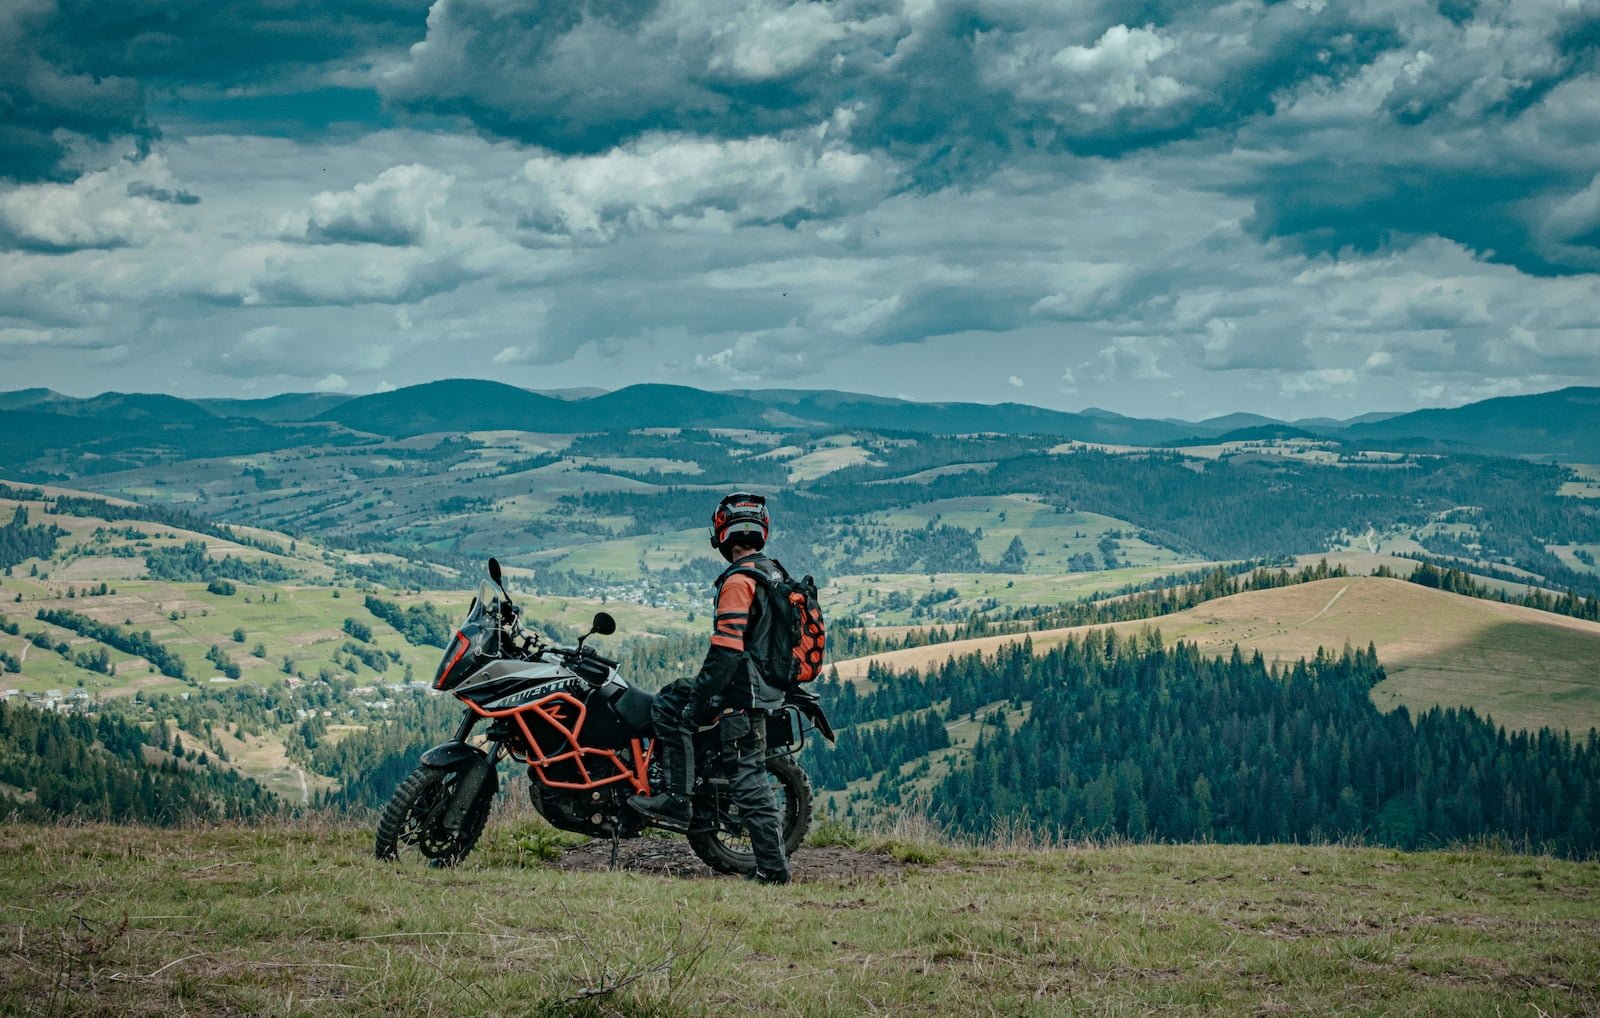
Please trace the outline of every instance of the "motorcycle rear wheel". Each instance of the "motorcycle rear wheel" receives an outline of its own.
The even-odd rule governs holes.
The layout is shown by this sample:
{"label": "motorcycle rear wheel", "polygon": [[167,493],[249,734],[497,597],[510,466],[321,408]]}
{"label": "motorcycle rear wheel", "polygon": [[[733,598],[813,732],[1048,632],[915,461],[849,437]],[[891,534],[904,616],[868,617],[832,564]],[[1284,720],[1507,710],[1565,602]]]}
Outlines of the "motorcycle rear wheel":
{"label": "motorcycle rear wheel", "polygon": [[[802,844],[810,826],[813,806],[812,791],[808,774],[790,757],[776,757],[767,761],[767,771],[781,818],[785,855],[792,855]],[[747,874],[756,868],[756,861],[747,836],[741,831],[737,834],[720,827],[712,831],[691,833],[688,838],[692,851],[708,866],[717,872],[733,874]]]}
{"label": "motorcycle rear wheel", "polygon": [[443,826],[443,817],[462,776],[461,772],[419,766],[401,783],[381,812],[375,840],[375,855],[379,860],[406,862],[425,859],[430,866],[453,866],[463,861],[473,848],[485,827],[493,795],[492,787],[485,785],[484,793],[469,810],[459,830],[451,831]]}

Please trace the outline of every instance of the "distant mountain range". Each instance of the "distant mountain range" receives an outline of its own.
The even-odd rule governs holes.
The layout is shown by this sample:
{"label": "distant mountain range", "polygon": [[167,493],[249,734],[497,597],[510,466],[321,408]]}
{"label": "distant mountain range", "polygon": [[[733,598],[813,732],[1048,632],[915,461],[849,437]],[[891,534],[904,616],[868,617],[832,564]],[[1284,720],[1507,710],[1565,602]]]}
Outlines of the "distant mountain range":
{"label": "distant mountain range", "polygon": [[82,400],[39,388],[0,393],[0,468],[20,465],[60,451],[65,475],[86,469],[64,461],[87,457],[109,461],[88,470],[111,469],[123,450],[167,450],[170,456],[228,455],[311,442],[359,443],[364,435],[398,438],[434,433],[493,430],[563,433],[652,427],[797,429],[846,428],[945,434],[981,433],[1038,434],[1098,443],[1176,447],[1230,440],[1256,440],[1278,436],[1316,436],[1377,448],[1540,457],[1572,462],[1600,462],[1600,388],[1574,387],[1535,395],[1497,398],[1460,407],[1398,414],[1369,414],[1343,422],[1322,418],[1287,422],[1252,414],[1231,414],[1199,422],[1134,418],[1092,408],[1076,414],[1020,404],[927,403],[827,390],[747,390],[712,392],[684,386],[645,384],[615,390],[532,391],[493,381],[454,378],[361,397],[318,393],[288,393],[264,399],[186,399],[158,394],[106,393]]}

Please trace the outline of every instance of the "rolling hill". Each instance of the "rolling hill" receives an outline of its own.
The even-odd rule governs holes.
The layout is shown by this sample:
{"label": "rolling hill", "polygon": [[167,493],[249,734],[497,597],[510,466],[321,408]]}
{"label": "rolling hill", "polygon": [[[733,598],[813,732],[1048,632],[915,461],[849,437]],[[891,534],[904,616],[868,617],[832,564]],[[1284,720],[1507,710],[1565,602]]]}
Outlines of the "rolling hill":
{"label": "rolling hill", "polygon": [[[1284,663],[1315,655],[1319,647],[1335,652],[1347,644],[1359,649],[1374,644],[1389,676],[1371,694],[1381,708],[1405,705],[1414,710],[1438,705],[1471,707],[1509,728],[1564,728],[1580,734],[1600,724],[1600,624],[1433,590],[1400,580],[1355,577],[1239,594],[1212,601],[1172,616],[1111,626],[1125,633],[1157,628],[1165,640],[1196,643],[1205,654],[1226,654],[1234,645]],[[838,664],[841,679],[860,680],[871,662],[894,668],[923,668],[953,655],[985,653],[1022,641],[1021,635],[983,638],[889,652]],[[1054,646],[1092,626],[1027,634],[1036,650]]]}
{"label": "rolling hill", "polygon": [[1348,443],[1555,459],[1565,462],[1600,462],[1600,389],[1576,387],[1525,396],[1501,397],[1457,407],[1398,414],[1367,413],[1342,422],[1322,419],[1286,422],[1255,414],[1235,413],[1198,422],[1130,417],[1098,409],[1070,412],[1013,403],[918,402],[849,392],[785,389],[709,391],[679,385],[643,384],[612,391],[585,389],[543,393],[482,379],[451,379],[359,397],[324,393],[287,393],[263,399],[184,399],[158,395],[107,393],[83,400],[40,388],[0,392],[0,412],[27,411],[63,416],[191,424],[219,416],[279,423],[327,420],[364,433],[398,437],[449,431],[514,430],[561,433],[650,427],[799,429],[856,428],[929,434],[1031,434],[1117,445],[1175,445],[1232,433],[1267,436],[1286,428]]}
{"label": "rolling hill", "polygon": [[[147,725],[164,718],[174,722],[189,745],[211,749],[214,766],[238,770],[294,804],[338,784],[287,753],[299,719],[326,711],[334,739],[394,716],[435,668],[446,633],[464,602],[471,581],[429,572],[449,588],[426,592],[398,589],[412,575],[393,554],[349,551],[252,527],[217,525],[170,510],[53,486],[24,489],[0,487],[0,529],[25,510],[30,528],[51,533],[50,551],[0,562],[0,699],[58,710],[109,706]],[[589,619],[598,602],[546,596],[518,587],[519,601],[541,623],[572,628]],[[615,602],[608,607],[626,636],[678,633],[688,624],[676,613]],[[390,614],[375,612],[369,594],[412,615],[417,623],[401,631]],[[434,643],[418,640],[422,622],[433,627]]]}
{"label": "rolling hill", "polygon": [[1499,455],[1553,458],[1565,462],[1589,463],[1600,462],[1600,387],[1573,387],[1533,395],[1495,398],[1455,408],[1421,410],[1374,422],[1354,424],[1340,433],[1340,437],[1356,442],[1377,439],[1414,444],[1427,443]]}
{"label": "rolling hill", "polygon": [[572,403],[501,383],[481,380],[456,379],[439,381],[351,399],[322,412],[316,419],[338,423],[352,430],[392,437],[405,437],[431,433],[507,429],[531,431],[572,431]]}
{"label": "rolling hill", "polygon": [[253,418],[266,421],[280,422],[309,420],[356,397],[338,393],[286,393],[280,395],[259,399],[238,399],[224,398],[200,399],[193,401],[218,416]]}

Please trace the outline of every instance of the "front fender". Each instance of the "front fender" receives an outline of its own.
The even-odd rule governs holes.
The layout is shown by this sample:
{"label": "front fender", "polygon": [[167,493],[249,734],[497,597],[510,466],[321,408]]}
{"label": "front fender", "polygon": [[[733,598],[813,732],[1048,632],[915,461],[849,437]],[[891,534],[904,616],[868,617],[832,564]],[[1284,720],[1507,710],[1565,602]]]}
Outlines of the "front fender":
{"label": "front fender", "polygon": [[423,754],[420,761],[423,766],[431,768],[452,771],[462,770],[487,755],[483,750],[458,740],[453,740],[434,747]]}

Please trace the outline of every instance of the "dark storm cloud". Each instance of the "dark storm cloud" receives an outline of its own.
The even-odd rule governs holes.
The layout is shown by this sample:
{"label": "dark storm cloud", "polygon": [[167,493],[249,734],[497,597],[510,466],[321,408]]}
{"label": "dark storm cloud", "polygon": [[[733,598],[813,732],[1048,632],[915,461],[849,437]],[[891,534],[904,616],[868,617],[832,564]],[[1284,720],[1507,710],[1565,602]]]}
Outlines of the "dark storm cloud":
{"label": "dark storm cloud", "polygon": [[1290,101],[1283,116],[1250,125],[1238,135],[1240,148],[1284,153],[1255,163],[1255,170],[1227,191],[1256,201],[1250,229],[1263,238],[1280,237],[1309,253],[1374,252],[1436,234],[1529,274],[1546,276],[1600,270],[1600,248],[1571,215],[1600,165],[1600,135],[1593,129],[1600,104],[1596,66],[1600,42],[1600,2],[1574,3],[1478,3],[1470,18],[1450,17],[1423,7],[1406,8],[1405,53],[1388,54],[1388,73],[1371,72],[1368,84],[1380,91],[1375,107],[1354,118],[1348,109],[1313,110],[1301,116]]}
{"label": "dark storm cloud", "polygon": [[0,6],[0,179],[27,181],[72,177],[71,152],[61,135],[97,141],[124,139],[145,147],[160,135],[147,114],[150,91],[182,84],[270,86],[275,76],[291,70],[367,57],[385,49],[403,46],[420,36],[428,0],[280,0],[270,3],[248,0],[15,0]]}
{"label": "dark storm cloud", "polygon": [[162,188],[143,181],[136,181],[128,184],[124,192],[130,197],[141,197],[162,203],[180,205],[193,205],[201,203],[200,197],[181,189]]}
{"label": "dark storm cloud", "polygon": [[538,0],[438,0],[429,16],[427,37],[380,84],[389,99],[412,110],[464,115],[489,131],[564,152],[598,152],[654,130],[738,137],[779,132],[824,121],[841,106],[857,110],[857,140],[917,163],[929,184],[985,173],[1021,150],[1113,155],[1233,124],[1270,109],[1273,93],[1309,78],[1341,79],[1397,40],[1390,18],[1328,7],[1315,12],[1294,4],[1208,8],[1142,3],[1077,4],[963,0],[917,6],[871,0],[729,5],[709,0],[598,4],[555,11]]}
{"label": "dark storm cloud", "polygon": [[1282,237],[1306,253],[1375,252],[1431,235],[1445,236],[1492,260],[1507,262],[1532,275],[1549,275],[1600,268],[1600,258],[1586,257],[1582,251],[1552,252],[1540,245],[1524,208],[1530,194],[1582,185],[1583,180],[1554,166],[1436,166],[1402,156],[1387,165],[1330,157],[1279,167],[1271,175],[1252,181],[1241,193],[1254,197],[1256,209],[1247,226],[1261,238]]}
{"label": "dark storm cloud", "polygon": [[121,136],[149,140],[155,133],[144,118],[144,91],[137,80],[72,60],[52,59],[56,47],[52,38],[62,27],[49,0],[22,0],[0,6],[0,179],[38,180],[58,176],[67,151],[57,133],[64,132],[99,141]]}
{"label": "dark storm cloud", "polygon": [[[429,15],[427,39],[383,76],[379,86],[393,103],[414,111],[464,115],[489,132],[568,153],[598,153],[655,131],[740,138],[795,130],[850,109],[852,144],[902,162],[918,187],[966,186],[1029,156],[1125,156],[1198,139],[1224,151],[1240,142],[1274,148],[1277,156],[1217,186],[1257,202],[1251,229],[1311,252],[1370,251],[1436,234],[1535,274],[1588,271],[1600,264],[1592,232],[1544,222],[1534,197],[1573,198],[1587,186],[1595,165],[1592,139],[1566,151],[1551,109],[1566,101],[1562,87],[1594,80],[1600,13],[1596,0],[1459,3],[1296,3],[1211,5],[1115,1],[947,0],[915,5],[866,0],[729,5],[702,0],[564,6],[558,14],[537,0],[438,0]],[[1307,97],[1342,97],[1359,105],[1363,89],[1376,92],[1375,103],[1335,113],[1335,123],[1285,114]]]}

